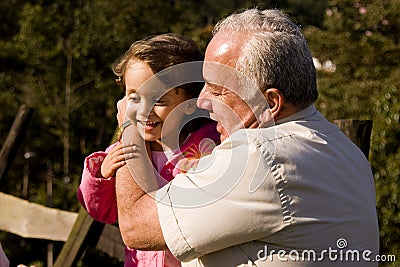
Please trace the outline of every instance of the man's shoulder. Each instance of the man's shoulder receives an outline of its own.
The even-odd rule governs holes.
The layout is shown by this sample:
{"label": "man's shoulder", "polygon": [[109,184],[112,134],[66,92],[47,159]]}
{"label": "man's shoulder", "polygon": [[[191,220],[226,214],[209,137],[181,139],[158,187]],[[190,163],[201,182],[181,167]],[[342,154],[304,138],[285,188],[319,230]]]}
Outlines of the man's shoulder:
{"label": "man's shoulder", "polygon": [[238,130],[231,134],[230,137],[223,141],[219,147],[225,149],[240,146],[246,146],[253,144],[259,147],[263,144],[270,143],[276,143],[285,142],[289,139],[293,140],[298,139],[312,139],[316,136],[328,136],[334,134],[335,138],[344,137],[345,136],[336,136],[335,132],[340,133],[340,129],[335,125],[326,120],[319,112],[310,117],[287,121],[283,123],[274,124],[268,127],[251,129],[247,128]]}

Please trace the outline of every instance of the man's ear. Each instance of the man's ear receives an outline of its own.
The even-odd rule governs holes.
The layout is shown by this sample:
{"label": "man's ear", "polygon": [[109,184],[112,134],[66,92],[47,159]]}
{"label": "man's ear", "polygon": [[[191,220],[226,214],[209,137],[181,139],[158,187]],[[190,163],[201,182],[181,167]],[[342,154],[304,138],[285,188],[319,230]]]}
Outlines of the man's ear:
{"label": "man's ear", "polygon": [[276,118],[279,114],[283,108],[285,102],[283,94],[279,89],[273,88],[269,88],[264,91],[263,94],[269,106],[269,111],[273,118]]}
{"label": "man's ear", "polygon": [[186,101],[186,106],[187,104],[185,112],[186,115],[190,115],[194,113],[197,107],[196,103],[196,99],[190,99]]}

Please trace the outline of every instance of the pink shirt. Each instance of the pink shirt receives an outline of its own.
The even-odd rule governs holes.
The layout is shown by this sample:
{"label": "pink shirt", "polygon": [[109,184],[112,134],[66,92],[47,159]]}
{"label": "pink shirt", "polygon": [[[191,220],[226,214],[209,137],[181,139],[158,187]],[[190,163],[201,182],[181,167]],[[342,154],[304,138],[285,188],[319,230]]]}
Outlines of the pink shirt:
{"label": "pink shirt", "polygon": [[[98,221],[105,223],[112,224],[118,220],[115,190],[115,177],[103,178],[97,176],[102,163],[108,152],[118,144],[118,142],[108,147],[105,151],[95,152],[85,158],[81,183],[78,189],[78,200],[92,218]],[[170,182],[178,173],[185,172],[196,166],[199,158],[204,155],[209,154],[219,141],[219,135],[215,128],[215,123],[212,122],[191,133],[180,148],[167,159],[165,165],[155,163],[161,159],[156,157],[164,156],[157,153],[153,153],[153,161],[155,166],[163,178]],[[132,249],[125,247],[125,267],[145,267],[149,266],[160,267],[168,267],[181,266],[179,261],[173,256],[169,250],[163,251],[141,251]]]}

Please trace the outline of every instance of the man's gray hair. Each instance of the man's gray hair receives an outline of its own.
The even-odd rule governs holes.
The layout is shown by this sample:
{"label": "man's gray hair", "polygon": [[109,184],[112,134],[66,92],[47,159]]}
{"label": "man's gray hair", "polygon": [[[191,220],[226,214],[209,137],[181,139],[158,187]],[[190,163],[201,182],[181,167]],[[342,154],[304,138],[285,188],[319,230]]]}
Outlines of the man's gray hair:
{"label": "man's gray hair", "polygon": [[278,88],[283,94],[286,101],[299,108],[305,108],[317,100],[318,94],[316,80],[316,72],[309,47],[299,27],[282,11],[274,9],[268,10],[249,9],[243,12],[231,15],[218,23],[213,30],[213,35],[222,32],[240,33],[248,38],[242,45],[242,52],[236,64],[236,69],[243,75],[254,82],[259,89]]}

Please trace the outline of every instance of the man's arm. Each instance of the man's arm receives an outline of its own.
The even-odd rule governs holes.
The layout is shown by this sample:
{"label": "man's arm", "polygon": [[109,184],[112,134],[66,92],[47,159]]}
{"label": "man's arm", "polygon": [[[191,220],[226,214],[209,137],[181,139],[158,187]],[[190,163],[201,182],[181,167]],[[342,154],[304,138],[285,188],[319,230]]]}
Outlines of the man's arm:
{"label": "man's arm", "polygon": [[123,142],[136,145],[132,155],[128,156],[127,164],[119,169],[116,173],[116,192],[118,211],[118,217],[121,234],[125,244],[131,248],[143,250],[162,250],[167,248],[160,226],[155,199],[147,192],[151,192],[157,189],[157,184],[152,165],[147,154],[146,148],[143,140],[139,134],[135,124],[133,124],[125,129],[123,136]]}
{"label": "man's arm", "polygon": [[125,243],[128,247],[143,250],[160,250],[167,249],[162,233],[158,217],[157,207],[153,197],[145,193],[137,184],[130,174],[128,167],[124,166],[117,171],[116,187],[116,191],[118,210],[119,225],[122,237]]}

